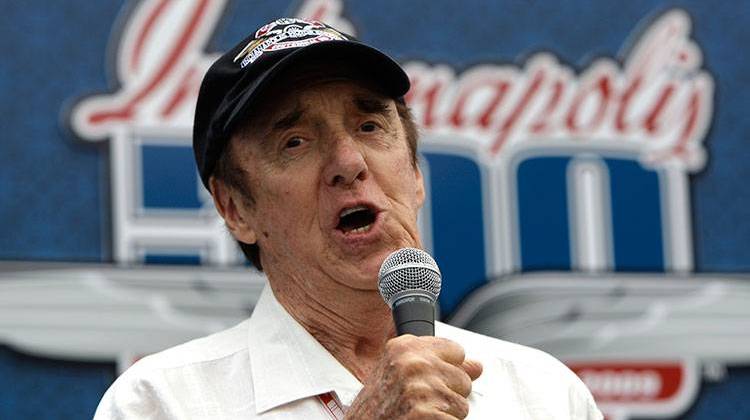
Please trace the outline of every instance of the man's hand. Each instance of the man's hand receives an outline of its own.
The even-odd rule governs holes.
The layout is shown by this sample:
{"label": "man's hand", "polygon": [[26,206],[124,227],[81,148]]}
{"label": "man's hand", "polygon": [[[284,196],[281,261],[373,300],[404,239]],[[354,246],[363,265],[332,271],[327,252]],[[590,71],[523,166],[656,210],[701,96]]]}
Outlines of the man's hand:
{"label": "man's hand", "polygon": [[455,342],[443,338],[431,337],[416,337],[412,335],[404,335],[390,340],[386,343],[384,355],[379,364],[367,380],[364,387],[347,412],[347,419],[463,419],[468,415],[469,407],[467,398],[471,391],[472,381],[478,378],[482,372],[482,366],[478,361],[466,360],[463,348]]}

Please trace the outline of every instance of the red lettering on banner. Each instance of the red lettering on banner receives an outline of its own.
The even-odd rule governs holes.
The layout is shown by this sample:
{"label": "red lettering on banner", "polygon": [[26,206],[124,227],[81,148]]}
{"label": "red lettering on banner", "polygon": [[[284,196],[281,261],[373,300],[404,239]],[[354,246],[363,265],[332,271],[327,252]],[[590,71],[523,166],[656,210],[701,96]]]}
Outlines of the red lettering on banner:
{"label": "red lettering on banner", "polygon": [[[702,144],[711,119],[713,94],[713,79],[701,66],[701,51],[690,38],[690,19],[684,11],[673,10],[663,14],[648,27],[621,60],[599,58],[580,74],[548,53],[533,54],[522,66],[487,64],[471,68],[458,76],[451,67],[413,62],[404,64],[413,86],[405,97],[424,131],[456,136],[474,142],[491,157],[500,154],[508,146],[522,146],[534,140],[554,140],[559,146],[574,141],[579,144],[591,143],[626,144],[641,152],[644,162],[677,164],[694,171],[702,168],[705,152]],[[111,134],[120,126],[134,125],[191,127],[199,76],[213,60],[201,50],[218,20],[224,1],[194,0],[183,2],[155,1],[141,3],[131,25],[127,27],[118,53],[127,70],[135,74],[121,74],[122,91],[109,95],[100,95],[80,103],[74,114],[74,127],[83,138],[98,139]],[[301,17],[319,18],[349,29],[350,23],[340,16],[341,3],[311,0],[303,4]],[[168,40],[154,39],[158,28],[167,24],[180,29]],[[143,62],[147,58],[162,60],[151,63]]]}
{"label": "red lettering on banner", "polygon": [[487,128],[490,124],[492,115],[508,92],[509,86],[508,82],[503,80],[487,80],[486,83],[474,83],[461,90],[449,120],[453,126],[458,128],[464,126],[466,122],[463,113],[466,107],[465,105],[470,96],[476,94],[478,90],[482,89],[492,91],[492,96],[484,107],[484,110],[477,120],[478,125]]}
{"label": "red lettering on banner", "polygon": [[692,134],[696,128],[701,104],[700,91],[695,91],[690,97],[686,111],[688,116],[683,129],[674,148],[674,155],[681,155],[685,153]]}
{"label": "red lettering on banner", "polygon": [[644,123],[644,127],[649,133],[654,134],[658,133],[661,123],[660,119],[666,107],[669,100],[672,96],[675,90],[674,84],[670,84],[665,86],[660,95],[649,112],[646,115]]}
{"label": "red lettering on banner", "polygon": [[[584,86],[573,101],[566,119],[566,126],[573,134],[581,131],[588,132],[593,132],[603,120],[607,109],[611,94],[611,89],[610,82],[607,76],[603,75],[594,83],[589,86]],[[597,104],[596,110],[587,125],[583,127],[579,120],[580,107],[587,99],[591,98],[591,95],[594,95],[593,99]]]}
{"label": "red lettering on banner", "polygon": [[643,161],[652,164],[669,161],[690,170],[700,170],[704,161],[703,142],[712,113],[713,82],[709,74],[700,68],[700,50],[689,37],[690,22],[686,12],[674,9],[656,20],[640,37],[621,64],[613,59],[601,58],[579,75],[548,53],[539,53],[530,57],[522,68],[510,65],[484,66],[456,75],[442,66],[430,67],[420,63],[407,63],[406,68],[412,79],[414,92],[406,97],[425,129],[443,133],[470,134],[491,155],[496,155],[509,145],[522,145],[534,139],[556,140],[561,144],[575,140],[579,142],[610,142],[627,143],[642,153]]}
{"label": "red lettering on banner", "polygon": [[628,125],[625,121],[626,116],[626,112],[629,108],[631,101],[641,85],[641,77],[637,77],[630,80],[628,87],[620,97],[619,107],[615,119],[615,129],[620,133],[627,134],[628,130]]}
{"label": "red lettering on banner", "polygon": [[408,103],[419,103],[423,108],[417,117],[418,121],[423,128],[427,128],[432,127],[438,124],[436,120],[437,106],[437,102],[446,86],[441,79],[425,80],[412,79],[412,87],[404,98]]}
{"label": "red lettering on banner", "polygon": [[500,132],[496,138],[490,149],[491,153],[496,153],[504,144],[506,142],[512,131],[520,119],[524,111],[528,109],[528,104],[537,93],[544,80],[544,70],[540,70],[535,73],[525,92],[509,115],[500,127]]}
{"label": "red lettering on banner", "polygon": [[492,125],[492,118],[502,101],[505,97],[509,89],[509,84],[507,81],[497,82],[496,89],[496,94],[487,105],[484,112],[480,116],[478,120],[479,127],[488,128]]}
{"label": "red lettering on banner", "polygon": [[[195,28],[200,20],[205,11],[208,4],[208,0],[201,0],[197,5],[193,13],[179,36],[177,41],[159,68],[152,77],[148,79],[125,105],[118,109],[97,112],[90,115],[88,120],[92,124],[101,123],[113,119],[131,118],[138,105],[156,90],[156,89],[170,73],[174,69],[176,64],[185,51],[188,43],[195,32]],[[165,8],[156,8],[160,13]]]}
{"label": "red lettering on banner", "polygon": [[553,85],[552,92],[549,96],[549,99],[546,104],[541,110],[538,115],[530,125],[530,131],[535,134],[539,134],[545,132],[549,127],[549,122],[554,112],[557,108],[561,100],[564,88],[563,80],[556,80]]}
{"label": "red lettering on banner", "polygon": [[605,363],[573,364],[569,366],[585,383],[598,403],[623,402],[664,402],[675,398],[685,383],[685,374],[683,366],[678,363],[641,363],[637,362],[627,363]]}
{"label": "red lettering on banner", "polygon": [[198,92],[200,85],[200,80],[197,76],[198,73],[196,69],[190,68],[184,75],[176,90],[160,113],[163,118],[168,118],[174,114],[177,109],[187,101],[193,98]]}
{"label": "red lettering on banner", "polygon": [[149,15],[144,24],[143,28],[138,35],[133,52],[130,58],[130,65],[129,67],[131,71],[136,71],[140,66],[142,55],[144,45],[156,22],[158,17],[162,15],[165,7],[169,4],[169,0],[160,0],[158,4]]}

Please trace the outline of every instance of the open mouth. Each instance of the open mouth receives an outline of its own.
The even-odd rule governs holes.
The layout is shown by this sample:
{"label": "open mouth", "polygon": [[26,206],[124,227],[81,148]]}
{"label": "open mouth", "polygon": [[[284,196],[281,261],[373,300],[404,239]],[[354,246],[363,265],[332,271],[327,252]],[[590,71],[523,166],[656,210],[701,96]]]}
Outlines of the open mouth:
{"label": "open mouth", "polygon": [[339,222],[336,228],[345,233],[363,233],[368,231],[374,223],[376,219],[376,214],[374,210],[364,205],[343,209],[339,215]]}

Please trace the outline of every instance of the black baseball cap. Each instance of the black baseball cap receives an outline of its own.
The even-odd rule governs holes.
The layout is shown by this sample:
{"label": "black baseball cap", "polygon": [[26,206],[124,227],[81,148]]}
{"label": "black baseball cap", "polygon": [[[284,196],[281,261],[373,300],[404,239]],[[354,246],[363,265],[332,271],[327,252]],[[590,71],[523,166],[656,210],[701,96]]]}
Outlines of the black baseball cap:
{"label": "black baseball cap", "polygon": [[196,107],[193,131],[193,147],[197,165],[202,182],[209,189],[209,180],[217,162],[238,122],[246,117],[252,105],[282,71],[293,71],[295,66],[314,61],[344,60],[360,72],[362,77],[374,83],[386,94],[394,98],[402,98],[410,88],[409,78],[400,66],[387,55],[324,23],[294,18],[282,18],[266,24],[246,38],[214,62],[205,75],[200,88]]}

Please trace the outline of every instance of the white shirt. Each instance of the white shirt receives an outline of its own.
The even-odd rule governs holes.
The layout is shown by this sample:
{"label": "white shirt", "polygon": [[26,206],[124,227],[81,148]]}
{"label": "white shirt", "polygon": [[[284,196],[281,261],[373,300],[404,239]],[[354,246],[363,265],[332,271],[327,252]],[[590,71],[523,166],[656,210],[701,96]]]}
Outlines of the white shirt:
{"label": "white shirt", "polygon": [[[180,345],[142,359],[120,376],[104,395],[95,414],[95,420],[119,419],[332,419],[316,396],[332,391],[346,410],[361,390],[362,384],[298,323],[284,310],[267,285],[250,318],[230,329]],[[480,335],[437,322],[436,335],[454,340],[463,346],[468,357],[481,361],[484,367],[482,375],[473,383],[468,419],[602,419],[591,395],[579,378],[560,362],[544,352]]]}

